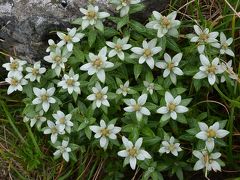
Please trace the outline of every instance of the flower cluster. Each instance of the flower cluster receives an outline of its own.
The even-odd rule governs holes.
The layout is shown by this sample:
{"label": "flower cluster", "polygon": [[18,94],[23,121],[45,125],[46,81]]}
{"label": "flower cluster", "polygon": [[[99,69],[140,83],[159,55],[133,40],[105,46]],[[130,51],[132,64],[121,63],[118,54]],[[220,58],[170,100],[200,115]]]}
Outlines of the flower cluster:
{"label": "flower cluster", "polygon": [[[6,80],[10,85],[7,91],[8,95],[15,91],[22,91],[27,95],[26,106],[23,113],[25,123],[30,122],[31,128],[36,124],[37,128],[45,134],[50,136],[51,143],[57,149],[54,153],[55,158],[62,156],[64,160],[68,161],[75,156],[75,152],[79,147],[78,143],[84,141],[94,147],[99,144],[104,151],[110,149],[117,148],[117,155],[124,158],[124,165],[129,164],[132,169],[136,169],[137,165],[145,170],[152,163],[159,163],[157,156],[171,156],[181,163],[185,161],[179,154],[185,153],[184,147],[180,143],[184,138],[183,131],[179,133],[179,128],[183,123],[185,129],[187,125],[196,130],[192,133],[194,140],[204,141],[204,147],[199,146],[192,154],[199,159],[193,168],[194,170],[205,169],[206,173],[212,170],[217,171],[222,169],[217,159],[222,155],[214,150],[216,149],[215,141],[226,136],[229,132],[223,129],[224,125],[217,121],[209,128],[207,124],[195,119],[196,112],[192,112],[192,107],[188,105],[194,101],[192,86],[196,84],[202,79],[207,78],[210,86],[220,83],[217,77],[221,75],[221,82],[231,82],[238,79],[232,67],[232,61],[225,62],[223,59],[225,55],[234,57],[234,53],[230,48],[233,38],[227,39],[224,33],[220,32],[220,42],[217,39],[219,32],[210,32],[209,28],[204,29],[197,25],[193,25],[196,35],[189,35],[191,42],[196,43],[195,51],[200,53],[195,64],[200,64],[199,73],[195,70],[192,74],[187,72],[187,68],[192,68],[186,59],[187,55],[178,47],[172,48],[167,42],[175,42],[179,34],[180,21],[176,20],[177,12],[173,12],[165,16],[155,10],[151,19],[146,25],[139,28],[131,21],[123,22],[131,11],[131,7],[137,6],[140,0],[124,0],[116,1],[111,2],[116,5],[122,19],[117,26],[121,31],[108,27],[105,34],[103,20],[111,15],[106,12],[99,12],[99,6],[88,5],[87,9],[81,8],[82,17],[77,19],[74,23],[80,25],[80,28],[75,27],[64,32],[57,32],[60,42],[48,41],[49,47],[45,50],[48,54],[43,59],[52,66],[41,67],[41,62],[35,62],[32,66],[28,66],[26,61],[10,58],[10,62],[2,65],[9,72]],[[215,47],[217,51],[209,56],[209,46]],[[193,77],[188,82],[182,79],[189,74]],[[93,132],[95,141],[90,141]],[[188,93],[184,93],[189,89],[188,84],[191,88]],[[123,144],[119,144],[119,137]],[[194,123],[190,122],[194,118]]]}

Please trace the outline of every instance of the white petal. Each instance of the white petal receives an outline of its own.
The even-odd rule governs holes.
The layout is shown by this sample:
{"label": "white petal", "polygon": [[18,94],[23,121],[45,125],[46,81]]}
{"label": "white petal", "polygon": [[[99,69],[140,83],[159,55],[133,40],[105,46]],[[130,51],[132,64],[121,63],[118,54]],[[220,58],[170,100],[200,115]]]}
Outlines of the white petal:
{"label": "white petal", "polygon": [[134,170],[135,170],[136,166],[136,158],[134,157],[130,157],[130,160],[129,160],[131,168]]}

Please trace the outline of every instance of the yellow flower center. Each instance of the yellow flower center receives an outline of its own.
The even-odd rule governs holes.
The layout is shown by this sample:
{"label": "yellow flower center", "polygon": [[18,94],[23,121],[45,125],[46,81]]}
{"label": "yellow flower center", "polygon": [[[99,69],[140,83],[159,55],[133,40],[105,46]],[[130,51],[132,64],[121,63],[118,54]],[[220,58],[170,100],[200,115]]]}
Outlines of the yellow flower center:
{"label": "yellow flower center", "polygon": [[169,111],[174,111],[176,107],[177,106],[173,103],[169,103],[168,107]]}
{"label": "yellow flower center", "polygon": [[11,81],[11,85],[16,86],[17,86],[19,82],[16,78],[12,78]]}
{"label": "yellow flower center", "polygon": [[32,70],[32,74],[35,76],[39,74],[39,70],[34,68]]}
{"label": "yellow flower center", "polygon": [[151,56],[152,55],[152,51],[149,49],[145,49],[144,51],[144,55],[147,57]]}
{"label": "yellow flower center", "polygon": [[169,19],[165,16],[163,16],[162,19],[161,24],[166,27],[169,27],[171,23]]}
{"label": "yellow flower center", "polygon": [[215,73],[216,69],[216,67],[212,65],[213,66],[209,66],[207,70],[209,74],[210,73]]}
{"label": "yellow flower center", "polygon": [[96,16],[96,12],[94,11],[88,11],[87,15],[89,19],[94,19]]}
{"label": "yellow flower center", "polygon": [[64,38],[65,41],[68,42],[72,40],[72,37],[68,35],[65,35]]}
{"label": "yellow flower center", "polygon": [[175,149],[175,148],[174,144],[170,144],[169,147],[169,148],[170,151],[174,151]]}
{"label": "yellow flower center", "polygon": [[121,89],[125,92],[129,91],[128,90],[128,87],[124,87]]}
{"label": "yellow flower center", "polygon": [[173,63],[169,63],[168,65],[168,69],[171,70],[173,69],[174,65]]}
{"label": "yellow flower center", "polygon": [[67,79],[66,83],[68,86],[72,86],[74,84],[74,80],[72,79]]}
{"label": "yellow flower center", "polygon": [[55,62],[60,63],[62,59],[62,57],[60,56],[56,56],[54,59]]}
{"label": "yellow flower center", "polygon": [[137,155],[137,150],[134,148],[132,148],[128,150],[129,155],[134,157],[135,156]]}
{"label": "yellow flower center", "polygon": [[209,157],[207,153],[205,156],[204,154],[204,161],[205,163],[209,163]]}
{"label": "yellow flower center", "polygon": [[101,134],[104,136],[108,136],[109,134],[109,130],[105,128],[101,130]]}
{"label": "yellow flower center", "polygon": [[14,70],[16,70],[19,66],[18,62],[14,61],[16,62],[13,62],[10,64],[10,68]]}
{"label": "yellow flower center", "polygon": [[122,46],[120,44],[116,44],[115,47],[115,48],[117,51],[121,51],[122,50]]}
{"label": "yellow flower center", "polygon": [[59,119],[59,122],[62,124],[66,123],[65,122],[65,118],[63,117]]}
{"label": "yellow flower center", "polygon": [[42,101],[47,101],[48,99],[48,95],[46,94],[44,95],[42,95],[41,98]]}
{"label": "yellow flower center", "polygon": [[209,129],[207,133],[209,138],[210,136],[212,138],[216,136],[216,131],[215,131],[211,129],[210,130]]}
{"label": "yellow flower center", "polygon": [[99,92],[97,93],[96,94],[96,99],[101,100],[103,96],[104,95],[100,92]]}
{"label": "yellow flower center", "polygon": [[57,132],[57,128],[56,127],[52,127],[51,130],[52,134],[58,133]]}
{"label": "yellow flower center", "polygon": [[229,48],[228,47],[228,44],[226,42],[222,44],[222,48],[225,49]]}
{"label": "yellow flower center", "polygon": [[205,41],[209,38],[209,35],[204,33],[203,33],[199,35],[200,40]]}
{"label": "yellow flower center", "polygon": [[93,62],[93,66],[94,66],[98,68],[103,64],[102,60],[99,58],[98,58]]}
{"label": "yellow flower center", "polygon": [[139,111],[141,107],[139,104],[135,104],[133,107],[135,111]]}

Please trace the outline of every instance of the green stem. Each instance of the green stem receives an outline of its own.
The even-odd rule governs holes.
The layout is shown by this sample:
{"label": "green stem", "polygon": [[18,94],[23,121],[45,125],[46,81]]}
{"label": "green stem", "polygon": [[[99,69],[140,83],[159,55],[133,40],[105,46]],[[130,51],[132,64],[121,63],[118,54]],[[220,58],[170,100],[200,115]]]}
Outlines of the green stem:
{"label": "green stem", "polygon": [[13,118],[9,112],[9,111],[5,103],[1,100],[0,99],[0,103],[3,109],[3,111],[4,111],[9,122],[17,136],[19,137],[22,142],[22,143],[27,144],[20,132],[18,130],[14,123],[14,122]]}
{"label": "green stem", "polygon": [[38,143],[37,143],[35,138],[29,125],[30,124],[25,123],[28,130],[29,134],[36,149],[37,152],[39,152],[37,153],[41,155],[42,153],[38,145]]}
{"label": "green stem", "polygon": [[233,144],[232,144],[233,128],[233,122],[235,117],[234,116],[234,112],[235,108],[233,106],[231,109],[229,121],[228,129],[230,133],[229,136],[229,146],[228,157],[231,163],[233,163],[233,159],[232,148]]}

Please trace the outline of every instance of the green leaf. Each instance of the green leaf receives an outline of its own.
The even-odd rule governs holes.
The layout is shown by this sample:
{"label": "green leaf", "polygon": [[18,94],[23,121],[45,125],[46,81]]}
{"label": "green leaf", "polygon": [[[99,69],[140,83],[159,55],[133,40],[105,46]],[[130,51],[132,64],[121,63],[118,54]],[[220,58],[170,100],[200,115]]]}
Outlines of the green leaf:
{"label": "green leaf", "polygon": [[83,52],[79,49],[74,49],[73,53],[76,58],[76,62],[81,63],[83,63],[85,58],[85,56]]}
{"label": "green leaf", "polygon": [[146,32],[146,30],[145,26],[144,26],[140,23],[136,21],[132,20],[130,22],[130,26],[135,30],[140,33],[142,33]]}
{"label": "green leaf", "polygon": [[183,177],[183,173],[182,168],[177,168],[176,173],[177,176],[179,180],[183,180],[184,178]]}
{"label": "green leaf", "polygon": [[139,79],[138,78],[142,71],[142,65],[138,64],[135,64],[134,67],[134,73],[135,79]]}
{"label": "green leaf", "polygon": [[91,29],[88,34],[88,43],[90,47],[93,45],[96,40],[97,35],[97,31],[93,29]]}
{"label": "green leaf", "polygon": [[161,141],[161,138],[157,136],[153,136],[155,137],[144,137],[144,141],[143,141],[145,145],[150,146],[157,144]]}
{"label": "green leaf", "polygon": [[186,98],[188,99],[184,99],[181,101],[181,105],[186,106],[188,106],[192,100],[192,98]]}
{"label": "green leaf", "polygon": [[177,44],[172,38],[168,37],[167,40],[166,46],[170,49],[176,52],[180,53],[181,51]]}
{"label": "green leaf", "polygon": [[122,28],[124,26],[129,23],[129,16],[124,16],[124,18],[123,16],[117,24],[117,28],[118,30]]}
{"label": "green leaf", "polygon": [[143,4],[134,4],[136,5],[131,5],[129,12],[129,14],[131,14],[142,11],[145,7],[145,5]]}
{"label": "green leaf", "polygon": [[89,140],[91,139],[92,131],[88,128],[90,127],[86,128],[85,127],[84,131],[86,135]]}
{"label": "green leaf", "polygon": [[141,131],[144,136],[153,137],[155,136],[154,132],[151,130],[152,129],[146,126],[141,130]]}

